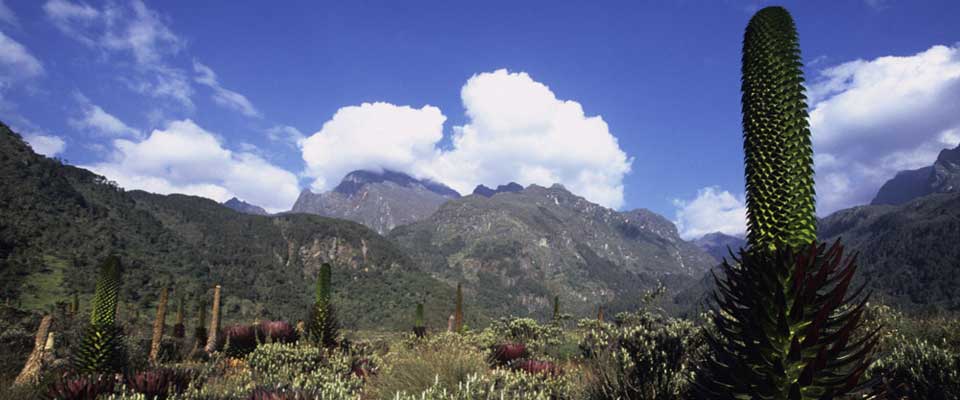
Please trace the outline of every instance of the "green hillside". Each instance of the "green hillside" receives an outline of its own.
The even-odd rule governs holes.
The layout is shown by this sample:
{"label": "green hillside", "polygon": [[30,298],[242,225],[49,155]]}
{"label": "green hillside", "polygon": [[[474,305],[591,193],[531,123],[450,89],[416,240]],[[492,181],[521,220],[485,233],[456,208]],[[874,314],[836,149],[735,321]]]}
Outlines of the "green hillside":
{"label": "green hillside", "polygon": [[127,192],[99,175],[35,154],[19,135],[0,123],[0,248],[0,298],[34,309],[47,308],[77,292],[83,301],[93,291],[96,263],[109,254],[121,255],[125,266],[121,313],[150,309],[162,285],[172,284],[173,296],[187,298],[189,310],[195,310],[199,300],[209,298],[213,286],[218,283],[224,286],[225,320],[280,318],[295,320],[303,317],[320,264],[327,261],[334,263],[335,294],[345,325],[359,327],[407,327],[416,302],[425,301],[429,318],[439,325],[454,294],[448,286],[415,271],[394,245],[362,225],[346,221],[296,214],[268,217],[237,213],[211,200],[183,195],[162,196],[138,191]]}

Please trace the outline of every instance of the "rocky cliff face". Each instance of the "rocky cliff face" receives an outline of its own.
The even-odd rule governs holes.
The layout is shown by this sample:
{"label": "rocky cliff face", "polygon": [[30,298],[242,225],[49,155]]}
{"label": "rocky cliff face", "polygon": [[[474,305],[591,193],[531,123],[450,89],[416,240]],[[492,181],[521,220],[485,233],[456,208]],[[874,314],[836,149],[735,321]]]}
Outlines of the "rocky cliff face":
{"label": "rocky cliff face", "polygon": [[237,198],[235,196],[229,200],[221,204],[227,207],[241,213],[249,214],[254,215],[267,215],[269,214],[266,210],[259,206],[248,203]]}
{"label": "rocky cliff face", "polygon": [[956,148],[942,150],[933,165],[914,170],[901,171],[892,179],[886,182],[880,189],[870,204],[875,205],[898,205],[923,196],[934,193],[945,193],[960,192],[960,145]]}
{"label": "rocky cliff face", "polygon": [[354,171],[347,175],[335,189],[326,193],[316,194],[307,189],[302,192],[291,211],[297,213],[307,213],[349,220],[363,224],[384,235],[397,226],[421,220],[428,217],[444,202],[460,197],[457,192],[441,184],[427,180],[419,180],[398,172],[386,171],[380,173],[367,171]]}
{"label": "rocky cliff face", "polygon": [[670,221],[647,210],[619,212],[589,202],[558,185],[548,188],[532,185],[521,191],[502,193],[492,197],[470,196],[447,202],[427,220],[396,228],[390,235],[419,265],[437,277],[450,283],[463,282],[469,299],[481,309],[494,311],[498,315],[519,314],[548,315],[553,295],[559,295],[566,311],[588,316],[602,303],[611,311],[635,305],[643,290],[653,288],[659,280],[671,288],[686,284],[714,264],[714,260],[691,243],[683,241]]}

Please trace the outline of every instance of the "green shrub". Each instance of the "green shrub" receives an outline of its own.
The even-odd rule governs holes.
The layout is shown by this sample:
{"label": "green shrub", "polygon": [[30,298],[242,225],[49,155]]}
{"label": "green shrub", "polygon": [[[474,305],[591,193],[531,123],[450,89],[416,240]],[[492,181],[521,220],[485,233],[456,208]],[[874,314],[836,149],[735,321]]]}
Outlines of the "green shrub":
{"label": "green shrub", "polygon": [[389,398],[399,400],[493,400],[512,399],[535,400],[560,400],[580,398],[577,382],[567,376],[554,377],[502,370],[495,370],[486,374],[472,374],[452,387],[437,380],[434,384],[422,391],[410,393],[399,393]]}
{"label": "green shrub", "polygon": [[900,335],[897,345],[892,347],[871,365],[869,372],[871,376],[878,378],[890,398],[926,399],[933,400],[960,399],[960,354],[955,349],[952,351],[919,339],[908,339]]}
{"label": "green shrub", "polygon": [[258,347],[246,357],[253,382],[262,387],[282,387],[292,389],[300,389],[325,393],[347,393],[352,395],[358,393],[364,382],[352,374],[353,360],[350,356],[337,351],[323,349],[307,344],[268,343]]}
{"label": "green shrub", "polygon": [[587,399],[667,399],[684,398],[688,394],[697,364],[701,361],[705,347],[703,331],[690,321],[663,317],[652,313],[638,313],[626,314],[620,313],[617,319],[622,325],[614,326],[600,323],[589,325],[580,348],[585,350],[585,364],[588,372]]}
{"label": "green shrub", "polygon": [[470,375],[482,374],[487,371],[487,355],[459,335],[451,333],[442,333],[397,349],[384,357],[384,368],[371,381],[371,391],[377,398],[390,399],[398,393],[414,394],[436,387],[453,390]]}
{"label": "green shrub", "polygon": [[529,318],[514,318],[501,318],[492,322],[480,335],[486,335],[497,344],[506,343],[521,343],[525,345],[533,357],[541,357],[547,355],[548,351],[554,349],[562,343],[564,336],[564,331],[556,324],[539,324],[536,320]]}

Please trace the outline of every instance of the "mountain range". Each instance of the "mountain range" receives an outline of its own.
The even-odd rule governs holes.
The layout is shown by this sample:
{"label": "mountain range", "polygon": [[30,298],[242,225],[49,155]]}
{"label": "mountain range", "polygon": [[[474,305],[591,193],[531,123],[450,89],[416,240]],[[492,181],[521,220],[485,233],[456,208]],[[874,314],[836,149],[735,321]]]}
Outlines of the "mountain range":
{"label": "mountain range", "polygon": [[338,186],[330,191],[318,194],[314,193],[308,189],[302,192],[293,206],[291,212],[298,213],[306,213],[349,220],[363,224],[384,235],[397,226],[421,220],[435,212],[440,205],[449,200],[459,198],[460,194],[445,185],[427,180],[419,180],[405,174],[388,170],[380,172],[358,170],[347,174]]}
{"label": "mountain range", "polygon": [[692,282],[716,262],[694,245],[681,239],[674,224],[661,216],[644,209],[620,212],[597,205],[571,193],[558,184],[550,187],[531,185],[520,191],[499,193],[490,197],[475,195],[449,201],[426,220],[395,228],[388,237],[406,251],[415,263],[435,277],[449,283],[462,282],[466,292],[482,302],[481,307],[501,315],[548,315],[555,294],[568,312],[580,315],[594,313],[598,304],[605,304],[612,311],[636,306],[640,293],[662,283],[672,292]]}
{"label": "mountain range", "polygon": [[[731,249],[742,247],[744,239],[716,233],[688,243],[680,238],[674,223],[648,210],[615,211],[587,201],[558,185],[548,187],[510,183],[494,189],[481,185],[465,197],[446,186],[393,171],[353,171],[332,191],[317,194],[305,189],[291,212],[269,215],[261,208],[235,198],[221,204],[199,197],[126,191],[99,175],[35,154],[21,138],[0,123],[0,297],[20,302],[27,308],[42,309],[77,292],[86,300],[92,293],[96,262],[112,252],[125,260],[124,298],[130,311],[150,309],[160,286],[169,285],[192,305],[207,297],[213,284],[224,285],[226,319],[301,318],[320,264],[327,261],[335,265],[336,298],[348,326],[367,328],[408,327],[413,304],[424,301],[431,324],[443,325],[450,312],[453,289],[462,282],[466,296],[467,323],[473,326],[506,314],[547,317],[557,295],[564,311],[579,316],[593,315],[600,304],[612,313],[637,306],[643,292],[663,284],[669,300],[662,306],[675,313],[697,305],[710,286],[705,274]],[[956,281],[960,257],[954,244],[960,236],[960,193],[931,194],[913,198],[900,205],[872,205],[843,210],[819,221],[821,239],[842,237],[849,250],[861,253],[862,275],[879,297],[906,308],[960,309],[960,282]],[[941,154],[932,170],[938,182],[954,182],[953,150]]]}

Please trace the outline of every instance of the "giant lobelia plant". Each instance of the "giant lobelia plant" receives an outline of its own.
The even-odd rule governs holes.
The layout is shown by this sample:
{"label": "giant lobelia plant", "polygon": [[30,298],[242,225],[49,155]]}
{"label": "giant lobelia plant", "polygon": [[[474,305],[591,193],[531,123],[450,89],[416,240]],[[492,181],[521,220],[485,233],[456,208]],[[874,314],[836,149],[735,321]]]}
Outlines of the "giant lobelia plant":
{"label": "giant lobelia plant", "polygon": [[792,17],[783,7],[767,7],[757,12],[747,26],[743,43],[742,92],[748,240],[748,249],[722,264],[723,278],[714,277],[716,285],[712,298],[712,319],[715,329],[707,335],[712,353],[697,379],[695,397],[714,399],[833,399],[862,389],[861,380],[877,340],[876,331],[859,335],[867,295],[862,297],[863,286],[851,291],[851,282],[857,268],[854,257],[845,258],[839,241],[829,246],[817,243],[812,153],[798,37]]}
{"label": "giant lobelia plant", "polygon": [[98,278],[93,299],[89,326],[86,331],[83,340],[75,350],[72,359],[73,367],[76,372],[85,373],[103,373],[119,371],[123,366],[123,360],[121,344],[122,336],[120,329],[115,325],[118,300],[121,281],[121,262],[116,256],[110,256],[100,265]]}
{"label": "giant lobelia plant", "polygon": [[315,302],[311,308],[308,316],[307,335],[311,341],[321,346],[329,348],[334,347],[337,343],[339,332],[339,324],[335,310],[332,304],[332,290],[331,286],[332,276],[331,265],[325,262],[320,268],[317,284]]}

